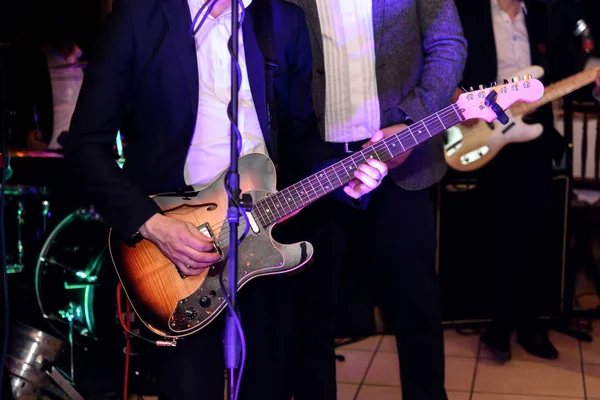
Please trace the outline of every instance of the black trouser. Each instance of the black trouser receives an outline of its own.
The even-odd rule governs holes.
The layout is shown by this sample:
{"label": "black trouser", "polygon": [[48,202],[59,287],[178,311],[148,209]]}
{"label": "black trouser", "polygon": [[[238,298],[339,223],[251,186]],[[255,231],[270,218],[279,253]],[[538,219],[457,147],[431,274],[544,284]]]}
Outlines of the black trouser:
{"label": "black trouser", "polygon": [[361,304],[380,304],[392,331],[396,336],[400,364],[403,400],[437,400],[446,399],[444,387],[444,348],[439,306],[439,290],[435,267],[436,238],[432,203],[428,191],[403,191],[388,176],[373,193],[366,210],[358,210],[329,199],[323,199],[307,212],[303,221],[317,228],[306,232],[315,248],[314,262],[309,269],[297,277],[296,285],[304,296],[296,296],[302,303],[297,305],[297,317],[305,323],[295,341],[297,348],[295,400],[316,399],[335,399],[334,321],[341,273],[352,269],[363,271],[354,300],[358,299]]}
{"label": "black trouser", "polygon": [[537,315],[535,305],[537,298],[533,279],[539,265],[545,242],[551,229],[548,222],[551,210],[552,192],[552,163],[547,143],[541,138],[531,142],[508,145],[490,165],[484,181],[490,201],[490,221],[493,225],[492,231],[495,232],[492,258],[495,271],[496,305],[494,327],[509,333],[516,328],[534,328]]}

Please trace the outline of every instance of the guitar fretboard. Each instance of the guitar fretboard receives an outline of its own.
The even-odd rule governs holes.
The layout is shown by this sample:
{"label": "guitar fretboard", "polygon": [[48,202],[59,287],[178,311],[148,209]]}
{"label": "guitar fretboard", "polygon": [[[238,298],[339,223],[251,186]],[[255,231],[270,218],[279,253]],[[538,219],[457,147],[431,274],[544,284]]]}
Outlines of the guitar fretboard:
{"label": "guitar fretboard", "polygon": [[372,158],[384,162],[388,161],[400,155],[464,120],[465,119],[457,105],[453,104],[372,145],[298,182],[257,202],[254,207],[255,215],[263,226],[267,226],[308,205],[350,182],[354,178],[354,174],[359,165],[366,163],[367,159]]}

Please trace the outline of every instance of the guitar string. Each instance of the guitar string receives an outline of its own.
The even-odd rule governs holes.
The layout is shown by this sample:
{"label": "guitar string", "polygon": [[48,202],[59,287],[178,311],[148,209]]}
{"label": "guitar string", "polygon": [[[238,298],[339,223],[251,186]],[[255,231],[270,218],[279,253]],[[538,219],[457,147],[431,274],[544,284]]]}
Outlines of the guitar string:
{"label": "guitar string", "polygon": [[[429,135],[433,136],[428,130],[426,124],[432,122],[440,123],[446,130],[451,127],[463,122],[462,117],[459,113],[460,112],[464,114],[465,111],[471,111],[480,108],[481,100],[477,99],[478,100],[476,104],[469,104],[463,108],[459,107],[457,102],[453,103],[445,108],[418,121],[412,125],[392,134],[391,135],[362,150],[366,150],[370,147],[374,148],[379,145],[380,149],[375,149],[376,152],[384,149],[381,145],[387,146],[382,141],[396,135],[398,141],[412,136],[415,139],[414,133],[412,132],[411,127],[415,128],[419,125],[424,125]],[[228,243],[229,226],[227,221],[223,220],[210,228],[214,230],[217,230],[223,227],[220,233],[219,238],[222,234],[224,240],[216,240],[226,246]],[[291,211],[290,214],[312,203],[325,194],[326,193],[320,194],[312,185],[305,191],[310,202],[300,207],[296,206],[296,210]],[[446,118],[454,115],[457,115],[461,120],[455,124],[445,127],[445,125],[442,118]],[[417,144],[409,149],[403,151],[399,154],[393,157],[393,159],[422,143],[423,143],[427,140],[420,142],[415,141]],[[296,183],[297,184],[312,178],[317,178],[316,174],[310,175],[312,176],[307,177]],[[292,185],[272,194],[280,193],[295,185]],[[257,202],[257,205],[268,198],[264,198]],[[344,159],[335,163],[337,164],[344,161]],[[276,220],[276,221],[285,217],[285,215]],[[243,229],[241,223],[239,229]],[[298,201],[302,202],[301,196]],[[439,135],[440,131],[434,135]],[[471,102],[474,100],[466,100]],[[242,219],[241,222],[246,223]],[[333,165],[327,168],[332,168]],[[316,197],[314,200],[311,198]]]}

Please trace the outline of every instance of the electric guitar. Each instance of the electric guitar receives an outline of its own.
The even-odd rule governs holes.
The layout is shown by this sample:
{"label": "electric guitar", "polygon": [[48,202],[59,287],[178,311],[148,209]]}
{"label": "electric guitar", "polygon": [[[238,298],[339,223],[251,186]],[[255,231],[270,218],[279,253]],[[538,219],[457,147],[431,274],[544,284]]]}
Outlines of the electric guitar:
{"label": "electric guitar", "polygon": [[[509,116],[510,121],[506,126],[493,122],[489,123],[481,120],[471,127],[461,126],[455,126],[445,131],[445,158],[448,165],[456,171],[465,172],[475,171],[488,163],[507,145],[511,143],[527,142],[536,139],[542,134],[543,128],[541,124],[527,124],[522,121],[524,117],[544,105],[568,94],[594,81],[598,68],[591,68],[583,71],[547,86],[543,98],[539,101],[531,104],[523,103],[515,105],[505,113]],[[536,79],[540,79],[545,71],[541,67],[532,66],[518,72],[517,75],[528,73]]]}
{"label": "electric guitar", "polygon": [[[385,162],[399,156],[453,126],[467,119],[478,118],[489,122],[505,116],[503,111],[518,101],[535,102],[543,96],[544,85],[538,80],[525,75],[522,79],[516,78],[511,83],[461,95],[457,102],[302,180],[280,191],[276,192],[276,177],[274,165],[268,157],[257,153],[246,155],[239,159],[240,190],[252,197],[253,208],[246,213],[249,224],[247,233],[239,245],[238,289],[242,289],[252,279],[262,276],[287,273],[298,269],[308,262],[313,252],[313,246],[307,242],[284,244],[276,242],[271,235],[272,228],[281,220],[351,181],[359,165],[371,157]],[[132,247],[126,244],[110,231],[108,241],[111,258],[123,287],[138,317],[153,333],[169,338],[178,338],[194,333],[210,324],[227,305],[218,280],[222,272],[225,289],[229,291],[227,282],[228,272],[229,226],[227,220],[228,196],[224,187],[226,169],[205,189],[182,194],[173,193],[159,194],[150,196],[168,216],[192,223],[204,234],[213,238],[215,247],[223,258],[197,276],[183,276],[174,264],[151,241],[144,239]],[[246,219],[240,216],[239,238],[246,229]]]}

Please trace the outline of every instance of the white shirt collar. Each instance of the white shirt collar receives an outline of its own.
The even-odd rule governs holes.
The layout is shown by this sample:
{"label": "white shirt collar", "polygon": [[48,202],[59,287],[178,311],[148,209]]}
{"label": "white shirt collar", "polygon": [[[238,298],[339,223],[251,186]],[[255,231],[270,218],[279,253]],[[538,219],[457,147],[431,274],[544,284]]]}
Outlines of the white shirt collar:
{"label": "white shirt collar", "polygon": [[[498,0],[491,0],[492,10],[498,12],[498,11],[502,11],[497,1]],[[526,17],[527,13],[528,15],[527,8],[524,1],[520,0],[521,5],[521,9],[523,13]]]}
{"label": "white shirt collar", "polygon": [[[189,0],[196,4],[196,10],[197,10],[203,6],[208,0]],[[226,15],[230,15],[231,13],[231,0],[227,0],[229,6],[228,7],[219,17],[220,18]],[[242,4],[246,10],[250,4],[251,4],[252,0],[242,0]],[[241,13],[242,9],[241,7],[242,6],[238,7],[239,12]],[[215,19],[213,17],[209,15],[210,20],[211,19]],[[193,14],[191,18],[194,18]],[[200,19],[202,18],[201,16]]]}

